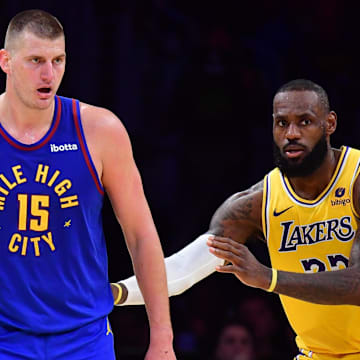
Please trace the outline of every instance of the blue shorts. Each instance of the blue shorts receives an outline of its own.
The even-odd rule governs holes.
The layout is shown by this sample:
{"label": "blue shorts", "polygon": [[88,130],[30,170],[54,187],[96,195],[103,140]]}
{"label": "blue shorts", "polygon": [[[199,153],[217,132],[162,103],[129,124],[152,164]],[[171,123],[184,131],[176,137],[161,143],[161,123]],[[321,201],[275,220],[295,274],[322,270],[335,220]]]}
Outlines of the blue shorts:
{"label": "blue shorts", "polygon": [[115,360],[114,343],[113,334],[107,317],[106,317],[72,331],[58,334],[46,335],[40,335],[32,334],[17,330],[10,329],[0,326],[0,359],[3,360]]}

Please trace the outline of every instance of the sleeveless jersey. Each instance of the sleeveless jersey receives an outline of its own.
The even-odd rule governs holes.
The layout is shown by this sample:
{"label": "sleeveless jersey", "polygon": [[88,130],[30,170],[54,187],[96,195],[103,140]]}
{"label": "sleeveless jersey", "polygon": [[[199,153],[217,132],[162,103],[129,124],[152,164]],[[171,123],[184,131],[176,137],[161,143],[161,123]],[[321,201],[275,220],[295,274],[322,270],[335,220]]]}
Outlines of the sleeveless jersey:
{"label": "sleeveless jersey", "polygon": [[[329,184],[315,200],[306,200],[298,196],[293,190],[287,178],[276,168],[266,175],[264,182],[263,211],[263,230],[268,246],[272,267],[281,270],[302,273],[310,273],[320,271],[332,271],[347,267],[355,233],[357,228],[353,204],[352,191],[354,180],[359,173],[360,151],[346,147],[342,147],[339,162]],[[320,354],[343,354],[360,353],[360,307],[345,305],[323,305],[315,304],[280,295],[281,302],[291,325],[297,335],[296,342],[299,347]]]}
{"label": "sleeveless jersey", "polygon": [[102,226],[101,214],[104,191],[97,174],[86,144],[80,117],[79,102],[71,99],[56,96],[54,115],[50,129],[39,142],[29,145],[23,144],[15,139],[0,125],[0,282],[1,286],[0,315],[0,325],[7,326],[34,333],[55,333],[74,329],[107,315],[113,307],[113,300],[109,283],[106,247]]}

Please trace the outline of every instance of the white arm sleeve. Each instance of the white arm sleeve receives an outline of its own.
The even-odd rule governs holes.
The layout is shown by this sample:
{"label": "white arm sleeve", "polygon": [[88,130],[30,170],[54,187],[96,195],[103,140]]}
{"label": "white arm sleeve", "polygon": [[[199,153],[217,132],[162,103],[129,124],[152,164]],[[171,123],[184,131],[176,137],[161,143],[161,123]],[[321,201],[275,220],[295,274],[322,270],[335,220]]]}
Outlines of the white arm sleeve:
{"label": "white arm sleeve", "polygon": [[[215,272],[215,266],[224,264],[224,260],[218,258],[209,252],[209,249],[206,243],[211,234],[203,234],[191,243],[176,253],[165,259],[165,263],[167,276],[169,297],[171,296],[178,295],[182,293],[193,285],[214,272]],[[125,302],[118,305],[138,305],[145,304],[135,276],[132,276],[120,282],[125,285],[128,290],[128,296]]]}

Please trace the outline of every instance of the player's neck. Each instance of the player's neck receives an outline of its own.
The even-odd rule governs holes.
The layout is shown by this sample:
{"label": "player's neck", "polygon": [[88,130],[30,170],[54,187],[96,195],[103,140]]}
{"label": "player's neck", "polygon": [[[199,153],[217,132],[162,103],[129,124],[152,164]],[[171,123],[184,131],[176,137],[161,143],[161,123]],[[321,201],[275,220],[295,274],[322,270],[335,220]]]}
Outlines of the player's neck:
{"label": "player's neck", "polygon": [[314,200],[322,193],[329,183],[334,173],[340,156],[340,152],[331,148],[330,148],[323,162],[319,168],[314,171],[311,175],[304,177],[295,177],[289,178],[289,180],[295,193],[304,199],[310,200]]}
{"label": "player's neck", "polygon": [[26,105],[15,97],[10,96],[6,93],[3,93],[0,97],[0,123],[9,134],[19,141],[26,144],[31,144],[40,140],[46,133],[50,127],[52,122],[55,104],[54,100],[48,108],[42,109],[34,108]]}

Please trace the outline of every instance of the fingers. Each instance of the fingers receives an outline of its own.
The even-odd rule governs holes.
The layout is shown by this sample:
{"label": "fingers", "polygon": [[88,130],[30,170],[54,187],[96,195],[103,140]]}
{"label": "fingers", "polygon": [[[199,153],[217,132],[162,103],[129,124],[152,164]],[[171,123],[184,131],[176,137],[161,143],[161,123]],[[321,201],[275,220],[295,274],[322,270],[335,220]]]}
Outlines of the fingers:
{"label": "fingers", "polygon": [[264,270],[266,267],[259,263],[255,256],[250,251],[246,246],[229,238],[216,236],[210,236],[207,242],[210,252],[217,257],[227,261],[224,265],[215,267],[217,272],[224,273],[233,273],[243,284],[253,287],[259,287],[265,289],[268,287],[268,277],[264,276]]}
{"label": "fingers", "polygon": [[[239,265],[244,262],[244,260],[248,251],[247,247],[232,240],[232,239],[221,237],[213,237],[208,239],[207,244],[209,247],[209,251],[214,255],[219,258],[231,263],[235,265]],[[221,269],[224,273],[224,267],[217,267],[216,270],[218,271]],[[225,265],[225,271],[228,272],[229,268]]]}
{"label": "fingers", "polygon": [[240,248],[245,246],[235,241],[230,238],[223,237],[217,236],[210,236],[207,242],[208,246],[215,247],[225,250],[226,250],[230,248]]}
{"label": "fingers", "polygon": [[209,251],[214,255],[217,257],[230,262],[234,262],[237,259],[241,257],[241,252],[240,254],[238,253],[235,254],[234,252],[230,251],[221,250],[217,248],[213,247],[209,247]]}
{"label": "fingers", "polygon": [[239,269],[231,264],[227,265],[219,266],[216,266],[216,270],[217,272],[226,273],[230,273],[234,274],[238,273]]}
{"label": "fingers", "polygon": [[229,238],[219,237],[210,237],[207,242],[210,252],[216,256],[225,260],[231,261],[233,259],[242,255],[247,251],[247,247]]}

